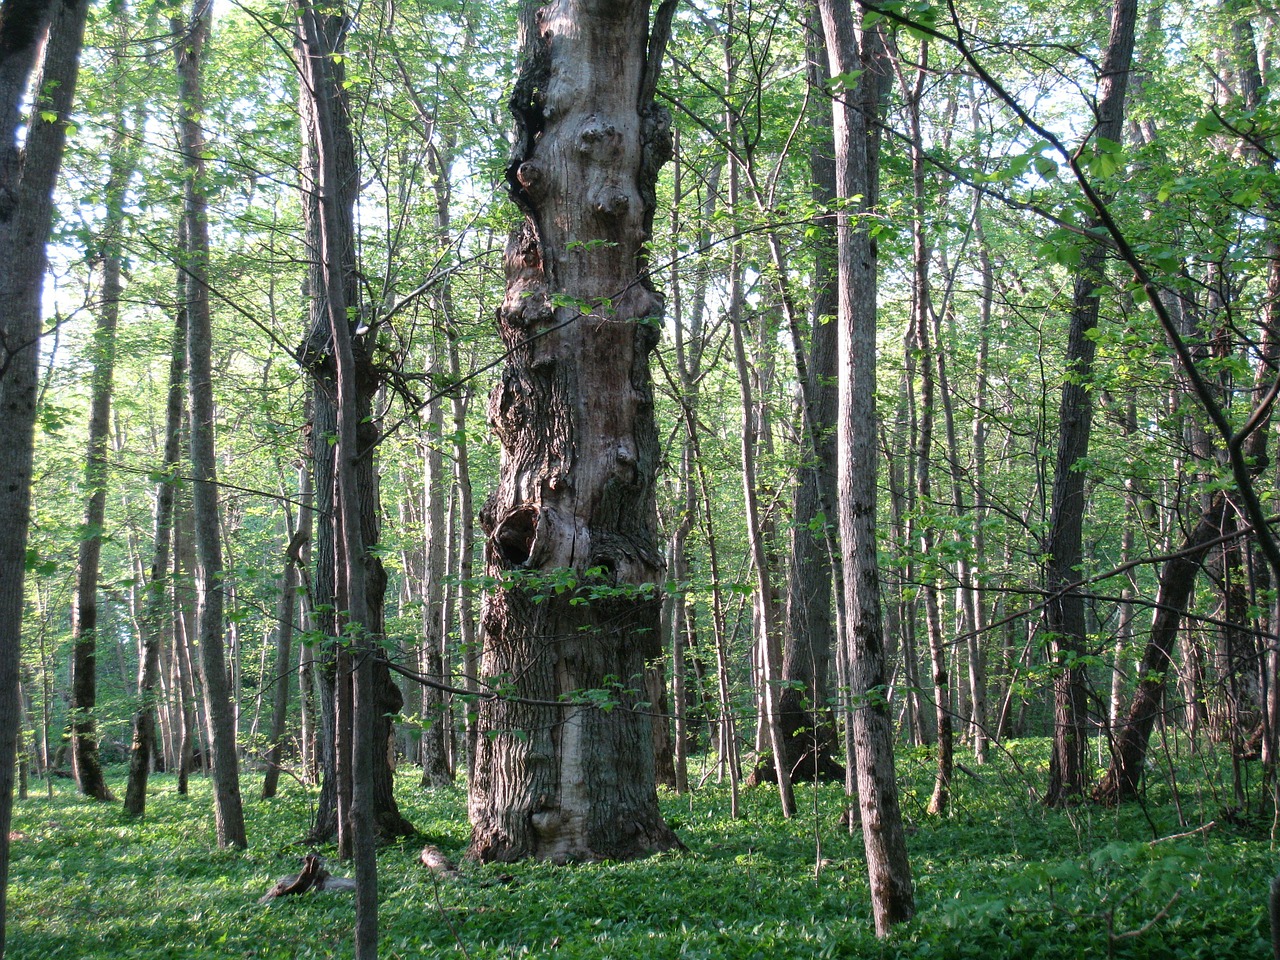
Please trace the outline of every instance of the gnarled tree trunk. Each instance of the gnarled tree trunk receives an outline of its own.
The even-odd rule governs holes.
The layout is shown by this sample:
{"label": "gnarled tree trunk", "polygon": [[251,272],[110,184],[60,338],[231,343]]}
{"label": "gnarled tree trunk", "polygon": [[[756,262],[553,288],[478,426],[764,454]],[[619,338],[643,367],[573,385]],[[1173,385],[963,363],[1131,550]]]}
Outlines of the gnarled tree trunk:
{"label": "gnarled tree trunk", "polygon": [[497,315],[510,360],[490,400],[490,421],[502,444],[501,482],[482,510],[487,573],[498,580],[485,605],[486,637],[481,682],[501,694],[481,701],[469,810],[473,828],[470,856],[481,860],[634,858],[680,845],[657,808],[650,720],[644,701],[645,662],[661,654],[659,583],[664,563],[656,537],[654,479],[659,451],[648,357],[657,340],[663,302],[649,284],[642,246],[651,234],[657,171],[670,155],[669,117],[652,99],[674,2],[664,2],[651,40],[648,0],[558,0],[522,16],[523,63],[512,101],[518,135],[508,173],[512,195],[526,215],[506,248],[507,296]]}

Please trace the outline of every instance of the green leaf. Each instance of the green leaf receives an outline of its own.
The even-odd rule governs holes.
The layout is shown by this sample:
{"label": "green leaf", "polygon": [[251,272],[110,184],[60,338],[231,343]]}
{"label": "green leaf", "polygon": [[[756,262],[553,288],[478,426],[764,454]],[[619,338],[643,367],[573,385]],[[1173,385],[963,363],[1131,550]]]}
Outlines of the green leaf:
{"label": "green leaf", "polygon": [[848,92],[856,89],[863,70],[854,70],[831,77],[828,81],[828,86],[834,91],[841,91]]}
{"label": "green leaf", "polygon": [[1032,158],[1032,162],[1037,172],[1043,179],[1048,180],[1056,178],[1059,171],[1059,167],[1057,163],[1051,159],[1046,157],[1038,155]]}

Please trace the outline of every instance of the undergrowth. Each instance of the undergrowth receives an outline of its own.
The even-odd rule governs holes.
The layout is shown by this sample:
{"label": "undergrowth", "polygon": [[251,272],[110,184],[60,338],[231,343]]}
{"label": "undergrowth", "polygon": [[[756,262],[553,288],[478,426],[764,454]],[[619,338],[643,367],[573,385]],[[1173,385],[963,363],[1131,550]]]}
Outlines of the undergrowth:
{"label": "undergrowth", "polygon": [[[957,779],[951,815],[932,819],[923,813],[932,774],[927,755],[906,753],[899,759],[919,915],[884,942],[873,937],[861,836],[838,825],[845,800],[837,786],[798,787],[801,815],[788,823],[780,817],[775,793],[767,786],[743,792],[743,817],[731,819],[727,789],[711,784],[687,796],[663,795],[664,808],[689,850],[635,863],[573,866],[463,864],[459,879],[437,879],[417,863],[418,850],[429,841],[459,860],[469,838],[462,787],[424,792],[408,770],[397,787],[402,810],[423,834],[379,853],[381,956],[485,958],[911,958],[1261,958],[1271,956],[1265,906],[1268,881],[1280,868],[1264,823],[1239,810],[1223,810],[1217,790],[1196,788],[1195,771],[1186,771],[1181,792],[1153,783],[1142,805],[1045,810],[1027,785],[1038,778],[1045,745],[1029,742]],[[243,778],[250,847],[245,853],[216,850],[208,785],[196,777],[190,797],[177,796],[172,778],[154,776],[144,822],[125,821],[117,806],[77,798],[69,781],[56,781],[52,800],[34,783],[32,798],[16,803],[10,881],[8,956],[16,960],[57,958],[300,958],[350,956],[352,907],[350,896],[309,894],[259,906],[256,901],[282,875],[296,871],[315,798],[294,782],[274,801],[258,801],[259,780]],[[116,793],[122,795],[124,769],[109,770]],[[329,862],[334,874],[350,873],[343,864]]]}

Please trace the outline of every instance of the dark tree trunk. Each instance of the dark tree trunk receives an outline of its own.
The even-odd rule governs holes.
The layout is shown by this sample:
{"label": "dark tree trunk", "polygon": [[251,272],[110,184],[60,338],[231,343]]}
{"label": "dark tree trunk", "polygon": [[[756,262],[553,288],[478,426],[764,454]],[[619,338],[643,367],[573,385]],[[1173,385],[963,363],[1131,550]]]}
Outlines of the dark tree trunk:
{"label": "dark tree trunk", "polygon": [[[155,690],[159,682],[160,646],[165,636],[163,625],[169,605],[170,559],[175,512],[175,475],[179,465],[180,455],[183,400],[185,395],[187,322],[185,306],[179,300],[174,323],[166,406],[163,478],[156,486],[153,558],[145,595],[143,619],[147,630],[139,673],[139,704],[134,716],[132,745],[124,811],[128,816],[142,816],[145,812],[147,782],[155,745]],[[179,225],[178,249],[186,248],[185,227]],[[182,706],[187,700],[179,679],[177,702]],[[180,750],[179,763],[185,762]]]}
{"label": "dark tree trunk", "polygon": [[[353,341],[357,298],[350,282],[352,238],[351,204],[354,166],[348,126],[338,127],[340,113],[345,118],[341,76],[335,76],[333,51],[339,48],[347,17],[341,8],[325,18],[334,34],[322,29],[320,17],[306,0],[298,5],[302,52],[303,102],[315,161],[311,168],[314,203],[312,213],[319,270],[312,270],[312,296],[324,306],[333,375],[333,402],[336,408],[336,443],[333,447],[335,484],[332,505],[335,548],[335,580],[346,614],[352,690],[350,714],[344,709],[337,718],[352,726],[349,738],[351,795],[348,813],[356,883],[354,946],[355,960],[376,960],[378,953],[378,910],[376,844],[378,831],[375,769],[385,766],[391,730],[379,700],[374,670],[382,661],[374,656],[383,625],[381,600],[385,591],[385,575],[380,566],[374,571],[366,544],[365,533],[364,502],[371,491],[359,465],[372,462],[372,443],[366,450],[359,426],[369,421],[369,400],[359,383],[367,378],[367,364],[357,364]],[[338,737],[338,770],[344,761],[343,738]],[[345,682],[339,667],[338,683]]]}
{"label": "dark tree trunk", "polygon": [[1137,793],[1146,758],[1151,732],[1161,712],[1166,687],[1170,677],[1176,673],[1173,655],[1182,618],[1186,611],[1201,563],[1221,533],[1227,505],[1225,496],[1220,492],[1215,494],[1209,507],[1176,553],[1162,566],[1150,635],[1139,664],[1139,682],[1125,720],[1117,727],[1109,768],[1093,793],[1093,799],[1099,803],[1113,804],[1134,798]]}
{"label": "dark tree trunk", "polygon": [[186,170],[186,210],[188,246],[186,253],[188,332],[187,342],[190,415],[190,456],[195,481],[192,488],[195,529],[198,638],[203,668],[204,697],[210,725],[215,817],[218,846],[247,847],[238,773],[235,718],[223,642],[223,568],[214,439],[215,414],[212,387],[212,336],[208,269],[210,248],[207,217],[205,142],[200,118],[203,112],[202,77],[203,50],[209,34],[212,12],[211,0],[194,0],[190,23],[178,24],[176,49],[180,90],[181,150]]}
{"label": "dark tree trunk", "polygon": [[500,581],[487,600],[481,683],[504,691],[481,702],[469,810],[473,827],[470,856],[480,860],[633,858],[680,846],[657,807],[650,719],[643,704],[645,663],[661,654],[658,588],[664,563],[656,541],[655,475],[659,450],[648,361],[664,306],[648,281],[643,246],[651,235],[657,172],[670,156],[669,118],[652,100],[674,2],[663,2],[651,40],[647,0],[559,0],[523,15],[523,61],[512,102],[518,132],[508,174],[512,193],[526,217],[507,245],[507,298],[498,313],[500,331],[511,355],[490,402],[490,421],[502,444],[501,482],[482,510],[487,573]]}
{"label": "dark tree trunk", "polygon": [[[114,799],[104,780],[99,757],[96,728],[98,591],[101,549],[104,529],[108,473],[105,461],[109,437],[111,394],[114,380],[115,344],[121,286],[119,250],[104,257],[103,299],[96,321],[92,344],[94,368],[92,376],[87,449],[84,472],[84,488],[87,498],[78,555],[76,585],[72,622],[74,644],[71,669],[70,725],[73,768],[80,793],[101,801]],[[119,207],[108,200],[108,223]]]}
{"label": "dark tree trunk", "polygon": [[[63,153],[87,8],[86,0],[67,0],[57,5],[39,0],[5,0],[0,6],[0,261],[5,267],[0,273],[0,451],[0,581],[0,950],[3,954],[10,830],[18,737],[22,722],[19,679],[24,585],[30,506],[42,292],[52,211],[52,193]],[[22,115],[29,90],[44,91],[30,117]],[[35,67],[51,15],[53,22],[40,71]],[[53,113],[52,121],[40,114]]]}
{"label": "dark tree trunk", "polygon": [[[1071,586],[1079,579],[1083,553],[1086,471],[1080,468],[1088,454],[1093,411],[1092,373],[1097,341],[1090,335],[1097,325],[1105,250],[1099,245],[1088,249],[1076,277],[1066,356],[1067,375],[1063,385],[1045,577],[1046,594],[1045,627],[1055,665],[1053,746],[1045,803],[1056,806],[1081,799],[1087,787],[1086,751],[1088,734],[1084,667],[1076,661],[1086,653],[1085,597]],[[1125,94],[1134,43],[1137,0],[1116,0],[1112,10],[1110,38],[1101,69],[1096,136],[1117,143],[1122,139]]]}
{"label": "dark tree trunk", "polygon": [[[808,461],[797,470],[788,558],[789,573],[785,612],[787,626],[782,657],[778,720],[793,781],[843,781],[846,770],[831,757],[838,740],[830,700],[829,676],[835,636],[832,614],[834,575],[829,541],[819,524],[830,524],[836,481],[835,423],[837,412],[837,324],[830,321],[837,311],[838,281],[835,225],[825,216],[815,218],[814,286],[807,360],[803,367],[808,383],[802,398],[808,409],[804,424]],[[812,123],[817,141],[808,155],[813,197],[821,210],[833,209],[836,192],[830,101],[822,95],[815,100]],[[809,82],[814,90],[825,89],[826,69],[822,62],[821,26],[814,8],[807,40],[810,53]],[[753,773],[753,780],[773,779],[772,758]]]}
{"label": "dark tree trunk", "polygon": [[[303,210],[311,261],[307,282],[311,296],[308,337],[300,350],[301,361],[313,378],[313,468],[317,511],[314,588],[316,627],[327,637],[337,639],[342,629],[333,611],[350,609],[344,571],[349,561],[363,565],[367,620],[360,628],[375,637],[382,635],[386,574],[373,548],[379,541],[378,477],[373,457],[378,438],[371,411],[379,382],[369,351],[371,334],[351,337],[353,410],[347,413],[358,436],[345,448],[351,452],[352,489],[343,494],[339,481],[339,393],[332,311],[337,310],[350,326],[358,308],[352,207],[358,185],[341,62],[329,53],[341,53],[346,17],[327,8],[313,17],[316,35],[307,41],[326,67],[319,75],[325,90],[303,94]],[[350,827],[350,772],[354,676],[332,642],[323,651],[319,674],[322,691],[322,789],[310,838],[315,843],[338,836],[344,853]],[[413,827],[400,815],[394,797],[389,745],[394,733],[392,719],[404,705],[402,696],[392,680],[380,647],[366,659],[371,669],[374,756],[370,821],[383,839],[413,834]],[[360,549],[353,555],[344,537],[340,500],[358,510]],[[326,175],[321,168],[322,150],[334,169]],[[336,307],[329,302],[337,289],[346,301]],[[327,141],[319,143],[322,105]],[[299,6],[304,17],[311,8]]]}

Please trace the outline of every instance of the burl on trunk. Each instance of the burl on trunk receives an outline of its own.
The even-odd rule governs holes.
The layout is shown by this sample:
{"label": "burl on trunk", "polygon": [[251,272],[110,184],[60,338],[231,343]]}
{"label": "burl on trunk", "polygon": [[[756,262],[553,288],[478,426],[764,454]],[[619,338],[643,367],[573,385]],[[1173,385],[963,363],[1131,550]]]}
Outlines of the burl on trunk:
{"label": "burl on trunk", "polygon": [[525,14],[523,67],[512,100],[517,138],[508,172],[511,194],[525,215],[506,252],[507,295],[497,314],[500,333],[512,353],[490,401],[489,419],[503,447],[499,486],[482,509],[487,574],[496,581],[485,600],[482,680],[491,695],[481,700],[469,806],[473,829],[470,857],[488,861],[534,857],[557,861],[634,858],[681,845],[657,809],[650,711],[644,695],[644,664],[661,653],[659,623],[662,556],[657,544],[654,481],[659,450],[648,358],[658,339],[664,303],[649,283],[643,247],[651,232],[657,171],[670,155],[669,117],[652,99],[671,4],[664,4],[651,40],[648,0],[561,0]]}

